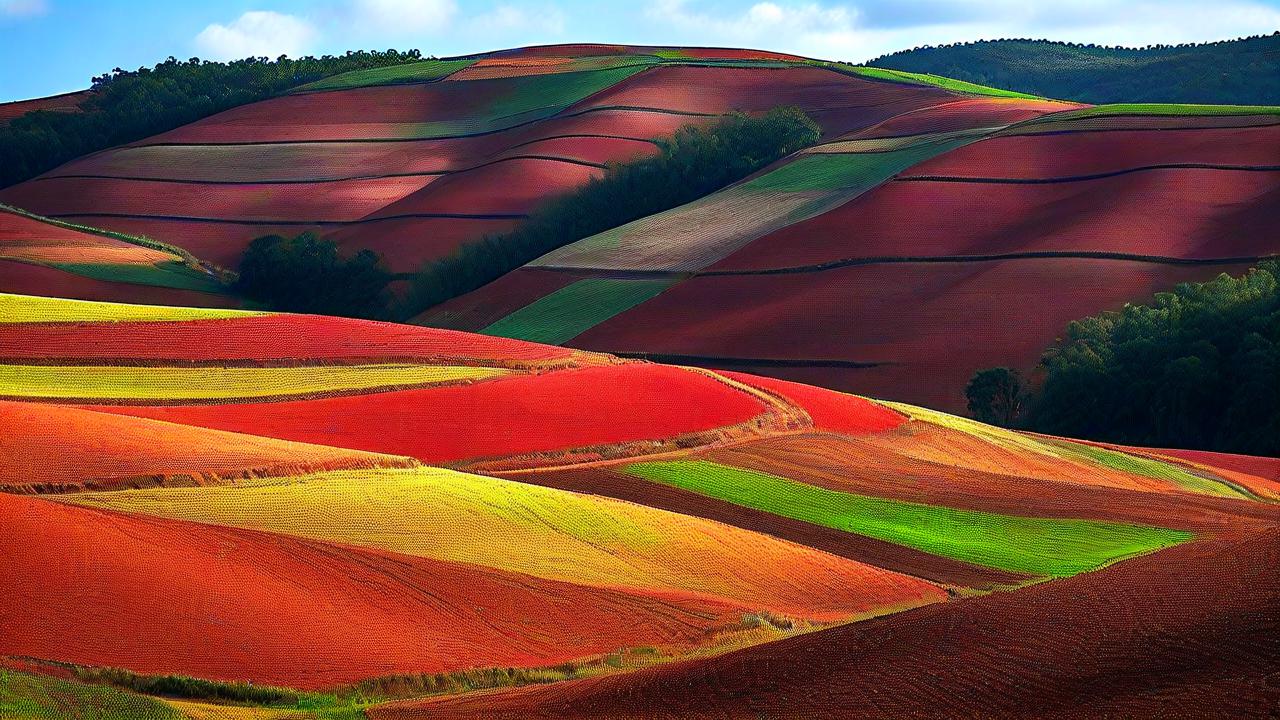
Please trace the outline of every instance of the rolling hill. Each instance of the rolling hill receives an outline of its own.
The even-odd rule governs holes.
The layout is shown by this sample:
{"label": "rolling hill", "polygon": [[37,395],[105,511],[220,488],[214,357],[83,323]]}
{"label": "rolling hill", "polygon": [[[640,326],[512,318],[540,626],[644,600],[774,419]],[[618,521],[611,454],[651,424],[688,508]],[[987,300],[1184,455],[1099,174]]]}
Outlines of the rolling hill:
{"label": "rolling hill", "polygon": [[[704,676],[742,683],[782,704],[820,695],[791,680],[783,693],[759,678],[760,667],[795,667],[785,657],[821,656],[830,670],[878,663],[855,648],[897,644],[923,675],[931,642],[972,659],[946,679],[958,689],[1000,670],[976,648],[1042,638],[1045,613],[1084,620],[1105,609],[1115,632],[1170,650],[1144,682],[1182,682],[1174,641],[1201,642],[1225,614],[1274,600],[1275,584],[1250,574],[1223,575],[1220,553],[1245,552],[1256,575],[1271,547],[1280,477],[1266,461],[1097,445],[1004,430],[933,411],[752,375],[673,366],[456,331],[316,316],[128,305],[0,294],[0,417],[9,469],[4,475],[0,662],[23,693],[38,693],[25,673],[62,673],[86,697],[104,683],[126,689],[156,686],[161,676],[192,676],[180,697],[216,700],[248,681],[272,694],[261,712],[294,712],[313,696],[372,717],[533,716],[574,712],[648,716],[665,681],[692,683],[680,699],[735,716],[752,695],[723,699],[720,681],[698,690]],[[1132,623],[1177,574],[1194,611],[1159,627]],[[1230,606],[1195,605],[1199,583],[1252,583]],[[578,682],[440,701],[402,698],[572,678]],[[923,640],[956,623],[990,628],[986,637]],[[1134,673],[1147,655],[1108,655],[1107,673]],[[1202,676],[1210,698],[1250,680]],[[1066,694],[1051,701],[1075,713],[1095,706]],[[175,702],[169,706],[193,718],[218,707]],[[1071,669],[1042,659],[1036,683]],[[899,715],[911,704],[876,707],[865,716]]]}

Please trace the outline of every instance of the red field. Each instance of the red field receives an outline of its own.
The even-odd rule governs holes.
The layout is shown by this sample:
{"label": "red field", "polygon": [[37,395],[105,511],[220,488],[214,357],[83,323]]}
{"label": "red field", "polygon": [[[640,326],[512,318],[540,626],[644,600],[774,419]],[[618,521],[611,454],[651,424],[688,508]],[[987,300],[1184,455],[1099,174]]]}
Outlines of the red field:
{"label": "red field", "polygon": [[627,646],[696,642],[708,629],[736,622],[734,609],[708,601],[674,597],[658,598],[552,581],[480,567],[299,539],[288,536],[80,508],[45,500],[0,493],[0,584],[4,585],[5,612],[0,618],[0,653],[127,668],[140,673],[189,675],[314,689],[392,673],[445,671],[481,666],[543,666]]}
{"label": "red field", "polygon": [[835,210],[785,228],[756,241],[711,267],[710,271],[733,271],[810,266],[859,258],[934,257],[986,255],[1033,252],[1054,253],[1108,252],[1192,259],[1238,258],[1271,254],[1275,246],[1266,229],[1280,206],[1280,172],[1259,172],[1169,168],[1086,181],[1043,184],[994,184],[962,182],[892,181]]}
{"label": "red field", "polygon": [[287,442],[76,409],[52,404],[0,401],[0,455],[7,459],[0,471],[0,486],[10,491],[57,492],[87,488],[110,489],[135,486],[208,484],[241,477],[296,474],[334,469],[406,466],[406,460],[338,448]]}
{"label": "red field", "polygon": [[846,360],[882,365],[839,373],[849,381],[838,389],[958,411],[963,409],[963,389],[975,369],[994,366],[1031,367],[1071,320],[1147,298],[1180,282],[1209,278],[1220,272],[1242,273],[1244,266],[1186,267],[1122,261],[1067,258],[989,262],[880,264],[846,267],[822,272],[775,275],[701,276],[676,285],[654,298],[575,337],[574,344],[585,349],[707,356],[707,366],[752,367],[754,372],[775,373],[763,364],[753,366],[749,359]]}
{"label": "red field", "polygon": [[828,135],[838,135],[873,124],[898,113],[953,99],[955,95],[936,88],[869,81],[818,68],[798,67],[778,69],[680,66],[652,68],[591,97],[583,106],[590,107],[626,106],[657,107],[685,112],[722,113],[728,110],[763,111],[781,105],[793,105],[804,109],[820,124]]}
{"label": "red field", "polygon": [[700,374],[665,366],[640,364],[620,367],[597,367],[463,385],[314,400],[266,403],[151,407],[129,406],[97,406],[101,410],[263,436],[411,456],[428,463],[440,464],[469,459],[538,453],[642,441],[656,441],[750,421],[766,410],[763,404],[751,396]]}
{"label": "red field", "polygon": [[238,307],[241,303],[233,296],[146,285],[118,283],[95,279],[49,267],[23,262],[0,260],[0,291],[8,293],[68,298],[72,299],[200,307]]}
{"label": "red field", "polygon": [[1280,652],[1280,621],[1272,610],[1278,601],[1276,568],[1280,565],[1280,533],[1255,529],[1170,549],[1095,572],[1004,593],[933,606],[772,643],[716,657],[615,676],[499,693],[405,703],[371,710],[374,718],[676,718],[775,717],[834,718],[1089,718],[1263,716],[1258,710],[1280,703],[1275,671]]}
{"label": "red field", "polygon": [[370,217],[383,217],[413,214],[436,214],[445,213],[482,216],[497,214],[527,214],[548,198],[563,193],[601,175],[600,168],[556,160],[520,158],[483,166],[476,169],[449,175],[378,210]]}
{"label": "red field", "polygon": [[448,327],[462,330],[483,328],[544,296],[562,288],[580,279],[567,273],[547,272],[525,268],[519,268],[486,285],[483,290],[437,305],[412,321],[436,327]]}
{"label": "red field", "polygon": [[991,178],[1059,178],[1113,172],[1164,164],[1203,164],[1251,167],[1280,165],[1280,125],[1254,128],[1183,130],[1086,132],[1049,135],[1019,135],[995,137],[981,143],[966,146],[913,167],[906,175]]}
{"label": "red field", "polygon": [[40,110],[70,112],[78,112],[79,104],[88,98],[91,93],[86,90],[40,98],[0,103],[0,124],[30,112]]}
{"label": "red field", "polygon": [[899,426],[907,419],[896,411],[861,398],[842,394],[816,387],[764,377],[732,372],[725,372],[721,374],[762,389],[776,393],[801,406],[811,417],[816,428],[855,436],[886,431]]}
{"label": "red field", "polygon": [[1035,118],[1051,112],[1059,112],[1079,107],[1075,104],[1046,100],[1031,100],[1018,98],[974,97],[908,111],[849,135],[847,139],[889,137],[941,132],[965,129],[1003,126]]}
{"label": "red field", "polygon": [[[354,224],[338,228],[331,226],[325,235],[344,247],[366,249],[379,253],[388,269],[397,273],[411,273],[420,270],[425,260],[448,256],[464,245],[483,237],[505,233],[518,225],[519,219],[462,218],[458,217],[409,217]],[[288,234],[296,234],[296,229]]]}
{"label": "red field", "polygon": [[56,216],[103,212],[121,214],[206,217],[244,221],[299,220],[313,222],[357,220],[436,181],[439,176],[415,176],[316,183],[218,185],[84,178],[57,178],[25,183],[5,190],[0,196],[8,203],[25,208],[39,205],[46,215]]}
{"label": "red field", "polygon": [[167,363],[202,362],[227,362],[289,364],[323,361],[376,361],[425,360],[443,364],[484,365],[524,367],[561,364],[568,361],[584,364],[593,363],[592,357],[570,349],[454,331],[334,317],[266,314],[246,317],[169,322],[0,324],[0,355],[9,360],[52,358],[99,360],[163,361]]}

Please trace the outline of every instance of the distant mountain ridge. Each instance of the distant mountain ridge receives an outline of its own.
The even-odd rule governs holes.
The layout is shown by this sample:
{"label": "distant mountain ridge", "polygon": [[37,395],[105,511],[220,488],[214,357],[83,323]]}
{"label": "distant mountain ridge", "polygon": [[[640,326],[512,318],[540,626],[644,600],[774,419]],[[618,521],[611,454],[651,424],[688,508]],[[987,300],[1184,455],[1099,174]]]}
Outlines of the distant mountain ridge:
{"label": "distant mountain ridge", "polygon": [[1094,103],[1125,102],[1167,102],[1225,104],[1275,104],[1280,102],[1280,31],[1268,35],[1193,45],[1118,48],[1043,40],[1017,39],[973,42],[900,51],[871,60],[869,66],[932,74],[1044,96]]}

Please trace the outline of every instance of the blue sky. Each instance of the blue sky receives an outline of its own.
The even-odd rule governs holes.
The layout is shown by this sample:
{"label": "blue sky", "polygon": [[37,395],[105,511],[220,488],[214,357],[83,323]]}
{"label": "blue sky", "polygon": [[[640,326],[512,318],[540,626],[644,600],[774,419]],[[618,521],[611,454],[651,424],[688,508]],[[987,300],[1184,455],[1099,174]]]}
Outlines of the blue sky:
{"label": "blue sky", "polygon": [[383,0],[233,0],[218,2],[179,0],[0,0],[0,102],[84,88],[92,76],[118,66],[131,69],[157,62],[168,56],[225,59],[253,55],[340,53],[348,49],[419,47],[425,54],[452,55],[529,44],[584,41],[645,44],[738,46],[771,49],[830,59],[863,61],[889,51],[921,45],[1000,37],[1046,37],[1062,40],[1130,45],[1206,41],[1280,30],[1280,0],[885,0]]}

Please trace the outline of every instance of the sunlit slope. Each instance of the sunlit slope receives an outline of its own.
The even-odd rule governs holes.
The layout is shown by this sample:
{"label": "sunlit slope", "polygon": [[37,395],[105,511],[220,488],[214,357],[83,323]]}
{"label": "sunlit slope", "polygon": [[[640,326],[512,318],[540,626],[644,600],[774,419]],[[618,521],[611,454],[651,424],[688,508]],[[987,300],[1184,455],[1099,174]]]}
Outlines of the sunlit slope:
{"label": "sunlit slope", "polygon": [[136,486],[217,484],[252,477],[296,474],[300,472],[361,467],[402,467],[415,464],[411,459],[333,447],[306,444],[75,409],[56,404],[0,401],[0,456],[6,460],[0,468],[0,488],[11,491],[56,492],[86,488],[110,489]]}
{"label": "sunlit slope", "polygon": [[[911,605],[942,598],[941,590],[931,584],[727,526],[631,504],[508,481],[427,468],[410,470],[354,471],[222,488],[160,489],[120,493],[82,493],[66,497],[69,502],[115,510],[263,530],[453,562],[460,562],[580,584],[658,592],[666,595],[708,598],[746,610],[760,609],[792,616],[830,620],[888,607]],[[504,551],[494,552],[493,538],[504,538]]]}

